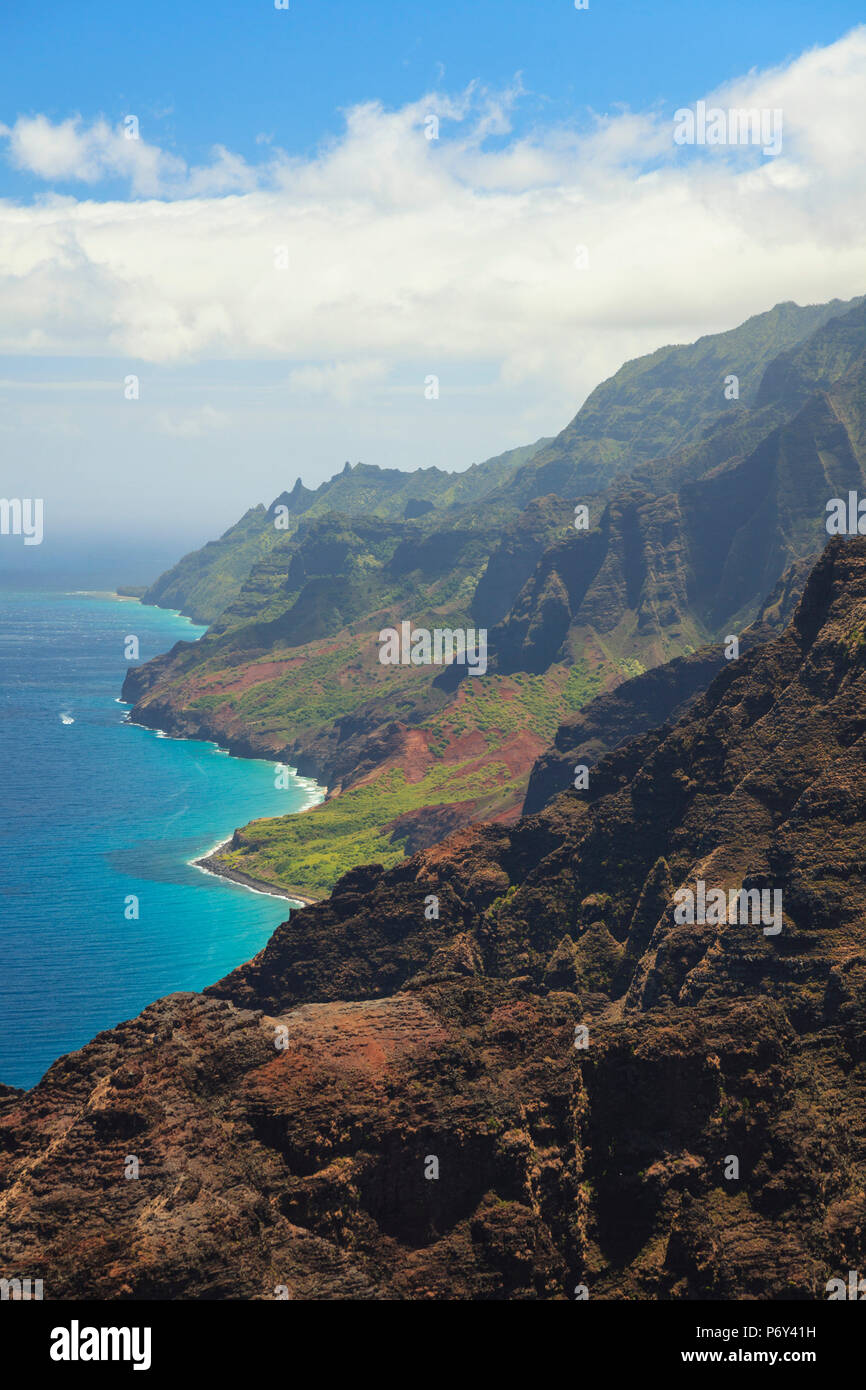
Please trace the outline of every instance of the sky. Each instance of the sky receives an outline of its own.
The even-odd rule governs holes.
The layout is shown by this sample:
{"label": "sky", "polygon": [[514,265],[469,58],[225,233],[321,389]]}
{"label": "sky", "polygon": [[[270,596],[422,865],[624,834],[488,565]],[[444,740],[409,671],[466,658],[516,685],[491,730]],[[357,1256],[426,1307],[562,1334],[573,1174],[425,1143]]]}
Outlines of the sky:
{"label": "sky", "polygon": [[[727,328],[781,300],[811,303],[866,291],[866,206],[860,142],[866,125],[866,31],[855,3],[617,3],[573,0],[353,3],[198,0],[41,6],[7,0],[0,9],[0,442],[3,495],[44,498],[46,542],[25,552],[18,537],[0,537],[0,567],[33,568],[74,551],[100,549],[131,583],[153,577],[144,571],[220,533],[247,508],[302,480],[313,487],[351,460],[403,468],[458,468],[563,428],[592,388],[632,356]],[[698,102],[781,113],[781,147],[676,144],[674,113]]]}

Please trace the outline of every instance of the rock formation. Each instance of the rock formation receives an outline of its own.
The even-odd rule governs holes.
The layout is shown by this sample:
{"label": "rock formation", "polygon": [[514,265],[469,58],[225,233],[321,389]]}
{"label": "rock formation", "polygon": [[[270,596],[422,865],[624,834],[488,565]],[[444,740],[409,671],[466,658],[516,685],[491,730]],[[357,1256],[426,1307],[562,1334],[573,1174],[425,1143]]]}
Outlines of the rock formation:
{"label": "rock formation", "polygon": [[[866,539],[831,542],[812,572],[792,621],[782,634],[728,663],[677,723],[643,733],[598,759],[585,792],[567,790],[515,826],[473,825],[387,871],[374,863],[345,874],[328,900],[292,914],[257,957],[202,994],[172,995],[56,1063],[30,1093],[0,1092],[0,1271],[43,1278],[46,1298],[571,1299],[582,1285],[593,1299],[824,1298],[827,1281],[866,1264],[866,757]],[[678,922],[673,895],[699,880],[716,890],[782,890],[783,930],[774,937],[754,921]]]}

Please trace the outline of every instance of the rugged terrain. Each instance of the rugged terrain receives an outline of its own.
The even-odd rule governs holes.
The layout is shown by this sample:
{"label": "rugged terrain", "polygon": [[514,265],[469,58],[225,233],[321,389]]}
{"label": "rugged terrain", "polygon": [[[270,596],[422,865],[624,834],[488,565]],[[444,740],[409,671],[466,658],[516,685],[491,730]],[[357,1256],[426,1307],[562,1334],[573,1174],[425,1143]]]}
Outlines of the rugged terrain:
{"label": "rugged terrain", "polygon": [[[352,864],[375,859],[388,866],[478,818],[510,825],[520,813],[534,760],[553,743],[568,752],[568,726],[592,700],[640,678],[624,699],[640,713],[631,733],[671,716],[660,695],[666,682],[642,679],[655,668],[681,670],[692,697],[710,675],[724,639],[754,627],[767,596],[787,573],[790,598],[824,544],[827,501],[866,484],[866,301],[801,308],[783,304],[731,331],[638,359],[596,390],[561,435],[453,475],[430,468],[410,474],[351,465],[313,493],[299,484],[268,507],[255,508],[219,541],[181,562],[144,597],[213,617],[208,634],[130,672],[123,692],[139,722],[290,764],[328,786],[328,799],[310,813],[240,826],[219,866],[313,896],[325,894]],[[427,666],[381,667],[377,635],[404,620],[426,628],[487,630],[491,665],[484,676]],[[590,527],[575,529],[575,505],[588,506]],[[761,621],[776,626],[790,609],[776,606]],[[725,381],[738,376],[738,397],[726,400]],[[596,708],[591,717],[614,715],[616,703]]]}
{"label": "rugged terrain", "polygon": [[[597,759],[586,792],[566,789],[517,825],[473,825],[389,869],[369,863],[342,877],[328,900],[292,914],[258,957],[201,995],[172,995],[55,1064],[30,1093],[0,1093],[0,1271],[44,1279],[46,1298],[571,1299],[585,1290],[591,1298],[826,1298],[826,1281],[866,1264],[866,828],[866,539],[831,542],[810,574],[792,622],[777,636],[728,661],[677,723],[646,731]],[[674,920],[674,891],[700,880],[725,890],[760,887],[783,891],[783,931],[769,937],[756,922],[686,925]]]}

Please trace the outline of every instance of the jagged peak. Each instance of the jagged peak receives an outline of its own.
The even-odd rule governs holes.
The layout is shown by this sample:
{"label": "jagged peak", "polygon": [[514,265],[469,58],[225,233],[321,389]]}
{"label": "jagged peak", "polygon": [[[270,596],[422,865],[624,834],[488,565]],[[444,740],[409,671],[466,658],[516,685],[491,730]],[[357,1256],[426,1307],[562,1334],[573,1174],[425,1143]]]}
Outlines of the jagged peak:
{"label": "jagged peak", "polygon": [[793,627],[807,646],[811,645],[821,630],[831,617],[831,609],[839,600],[866,601],[866,537],[845,538],[833,536],[808,575],[801,598],[793,617]]}

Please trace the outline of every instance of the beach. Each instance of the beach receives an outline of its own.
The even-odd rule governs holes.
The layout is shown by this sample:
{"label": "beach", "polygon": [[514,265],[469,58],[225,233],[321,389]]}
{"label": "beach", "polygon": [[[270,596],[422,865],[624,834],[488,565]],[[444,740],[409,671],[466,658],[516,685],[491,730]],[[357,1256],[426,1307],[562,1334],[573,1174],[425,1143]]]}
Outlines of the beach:
{"label": "beach", "polygon": [[299,906],[307,906],[321,900],[291,889],[286,889],[254,877],[239,870],[229,868],[221,863],[219,856],[231,843],[231,836],[206,855],[192,861],[194,866],[207,873],[230,880],[256,892],[289,900]]}

